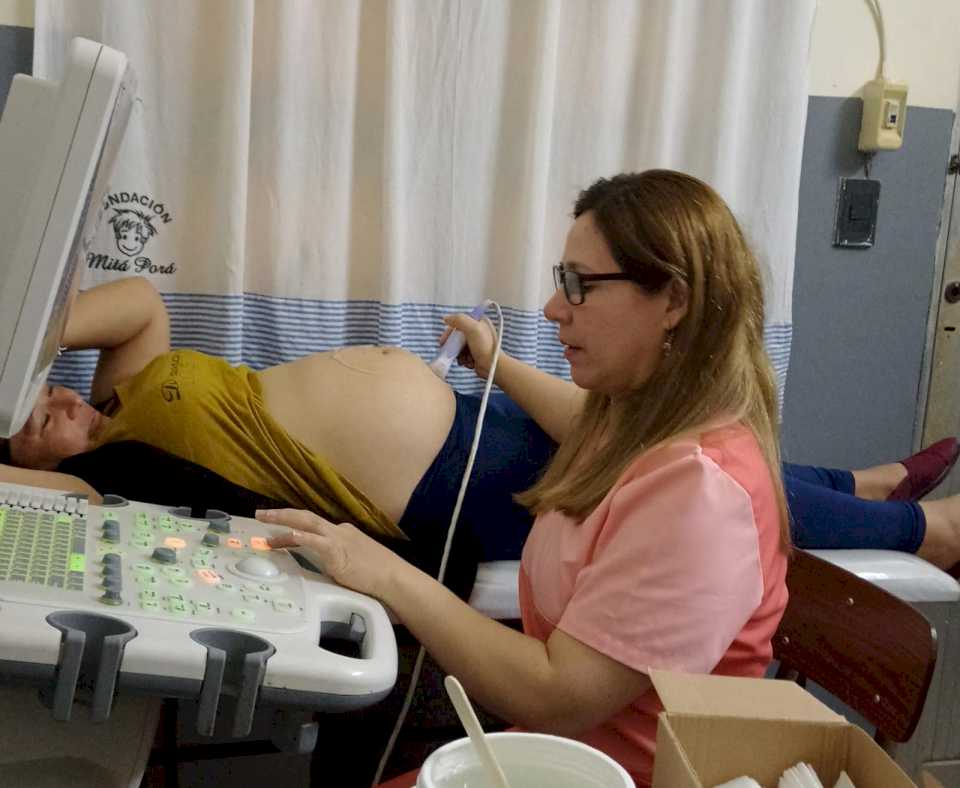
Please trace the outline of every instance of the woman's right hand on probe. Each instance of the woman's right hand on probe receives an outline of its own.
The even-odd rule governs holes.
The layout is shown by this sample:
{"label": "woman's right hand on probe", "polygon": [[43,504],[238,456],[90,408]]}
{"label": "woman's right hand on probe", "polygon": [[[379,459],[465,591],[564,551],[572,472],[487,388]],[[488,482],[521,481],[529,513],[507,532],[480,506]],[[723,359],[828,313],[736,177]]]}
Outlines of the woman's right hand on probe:
{"label": "woman's right hand on probe", "polygon": [[453,330],[460,330],[464,335],[466,344],[456,359],[460,365],[473,370],[480,378],[487,379],[496,345],[496,335],[491,322],[484,320],[476,320],[464,313],[449,314],[443,318],[448,327],[439,338],[439,345],[443,343]]}

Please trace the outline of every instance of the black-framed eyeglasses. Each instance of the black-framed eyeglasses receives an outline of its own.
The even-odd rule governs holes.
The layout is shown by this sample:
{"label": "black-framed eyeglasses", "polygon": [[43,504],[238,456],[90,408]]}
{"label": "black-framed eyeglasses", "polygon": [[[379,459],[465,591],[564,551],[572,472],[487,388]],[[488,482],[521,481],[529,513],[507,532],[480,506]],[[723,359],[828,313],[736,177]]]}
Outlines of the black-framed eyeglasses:
{"label": "black-framed eyeglasses", "polygon": [[583,283],[594,281],[633,280],[632,275],[625,273],[597,274],[583,274],[565,267],[562,262],[553,266],[554,283],[557,289],[563,288],[566,298],[571,305],[580,305],[584,302],[586,290]]}

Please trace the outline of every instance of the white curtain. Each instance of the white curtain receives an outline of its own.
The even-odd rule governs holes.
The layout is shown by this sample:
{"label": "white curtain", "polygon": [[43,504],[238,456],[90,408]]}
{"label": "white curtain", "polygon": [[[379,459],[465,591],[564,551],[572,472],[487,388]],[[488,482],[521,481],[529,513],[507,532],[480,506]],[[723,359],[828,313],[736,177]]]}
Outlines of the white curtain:
{"label": "white curtain", "polygon": [[[396,343],[430,358],[444,313],[491,297],[506,307],[506,350],[558,374],[567,372],[554,334],[539,310],[551,290],[549,266],[559,258],[576,193],[600,176],[661,166],[687,171],[714,185],[736,211],[768,273],[768,346],[782,380],[788,363],[799,178],[807,98],[807,61],[814,0],[282,0],[36,0],[35,75],[57,79],[68,39],[79,34],[122,50],[138,74],[140,99],[113,177],[105,225],[86,264],[84,286],[138,272],[147,273],[166,297],[174,322],[174,341],[261,368],[312,351],[353,343]],[[69,356],[57,371],[61,380],[82,389],[94,360]],[[472,375],[460,369],[451,380],[462,389],[473,385]]]}

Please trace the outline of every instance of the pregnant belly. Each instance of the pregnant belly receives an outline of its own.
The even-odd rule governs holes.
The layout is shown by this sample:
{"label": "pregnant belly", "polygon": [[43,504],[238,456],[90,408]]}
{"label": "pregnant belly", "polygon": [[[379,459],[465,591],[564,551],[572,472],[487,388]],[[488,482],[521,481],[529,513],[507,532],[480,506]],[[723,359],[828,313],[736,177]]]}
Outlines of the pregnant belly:
{"label": "pregnant belly", "polygon": [[359,487],[378,507],[395,521],[399,519],[413,490],[441,448],[452,424],[455,402],[451,388],[433,374],[420,358],[402,349],[363,346],[316,354],[257,373],[268,412],[293,436],[315,452],[327,458],[339,473]]}

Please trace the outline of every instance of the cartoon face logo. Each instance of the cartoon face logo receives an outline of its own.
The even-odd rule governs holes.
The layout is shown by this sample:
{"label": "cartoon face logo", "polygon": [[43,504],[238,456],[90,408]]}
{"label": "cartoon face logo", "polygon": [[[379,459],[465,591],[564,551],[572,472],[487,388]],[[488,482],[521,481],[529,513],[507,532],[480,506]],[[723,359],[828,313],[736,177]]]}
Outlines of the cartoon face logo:
{"label": "cartoon face logo", "polygon": [[158,232],[152,223],[152,217],[136,209],[115,209],[115,215],[111,218],[109,223],[113,226],[117,247],[122,254],[132,257],[140,254],[148,240]]}

